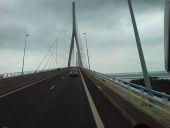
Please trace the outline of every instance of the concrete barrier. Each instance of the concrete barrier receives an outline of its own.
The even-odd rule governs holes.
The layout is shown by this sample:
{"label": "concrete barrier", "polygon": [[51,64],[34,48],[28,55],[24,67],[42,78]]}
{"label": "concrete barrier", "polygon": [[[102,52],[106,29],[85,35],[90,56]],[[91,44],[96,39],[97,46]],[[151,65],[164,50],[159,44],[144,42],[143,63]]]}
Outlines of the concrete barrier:
{"label": "concrete barrier", "polygon": [[[157,96],[149,95],[143,90],[137,89],[133,87],[124,84],[124,83],[117,80],[115,80],[109,79],[94,71],[86,70],[88,69],[83,69],[84,73],[94,82],[95,82],[96,86],[108,97],[113,104],[115,104],[114,102],[118,102],[116,104],[118,104],[120,105],[118,100],[116,100],[114,96],[110,96],[112,95],[111,93],[115,94],[119,96],[127,102],[130,106],[135,108],[136,110],[136,114],[141,114],[141,113],[154,122],[154,123],[151,122],[152,125],[155,125],[154,128],[161,128],[165,127],[166,128],[170,128],[170,101],[169,101],[165,98],[155,97]],[[127,109],[123,106],[119,106],[120,110],[121,108],[123,113],[124,111],[125,117],[126,115],[134,126],[136,122],[137,123],[146,123],[144,122],[140,122],[140,117],[138,121],[138,119],[134,119],[135,113],[132,113],[133,110],[129,110]],[[145,120],[146,122],[147,124],[147,120]]]}

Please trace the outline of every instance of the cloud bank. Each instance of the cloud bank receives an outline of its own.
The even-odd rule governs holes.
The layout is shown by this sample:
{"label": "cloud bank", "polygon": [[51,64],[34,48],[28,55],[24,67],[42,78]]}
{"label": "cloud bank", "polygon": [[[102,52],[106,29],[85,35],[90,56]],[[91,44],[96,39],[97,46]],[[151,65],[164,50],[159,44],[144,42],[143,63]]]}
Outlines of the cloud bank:
{"label": "cloud bank", "polygon": [[[0,54],[3,58],[0,64],[1,73],[8,72],[21,71],[22,55],[24,45],[25,35],[27,33],[31,34],[28,40],[28,45],[27,52],[25,70],[34,70],[41,60],[46,50],[56,38],[56,34],[62,32],[66,27],[70,30],[72,29],[71,6],[72,1],[68,0],[28,0],[30,1],[22,0],[0,0]],[[87,35],[90,59],[92,69],[101,72],[137,72],[141,71],[141,68],[139,59],[132,25],[127,3],[126,0],[84,0],[76,0],[77,21],[79,26],[80,34],[86,31]],[[163,36],[164,10],[164,2],[159,0],[145,0],[139,1],[132,0],[135,15],[144,53],[147,65],[149,71],[153,71],[164,70],[164,40]],[[83,44],[85,43],[83,35],[81,35]],[[70,43],[66,43],[67,47],[69,47]]]}

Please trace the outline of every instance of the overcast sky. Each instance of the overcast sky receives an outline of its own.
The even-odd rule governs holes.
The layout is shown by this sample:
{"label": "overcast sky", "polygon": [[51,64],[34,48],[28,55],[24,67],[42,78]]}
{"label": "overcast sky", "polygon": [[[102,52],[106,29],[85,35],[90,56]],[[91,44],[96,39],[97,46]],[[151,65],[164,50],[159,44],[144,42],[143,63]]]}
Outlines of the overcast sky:
{"label": "overcast sky", "polygon": [[[72,22],[71,15],[71,0],[0,0],[0,54],[1,58],[0,65],[0,73],[21,71],[23,51],[25,36],[25,34],[29,34],[28,43],[26,54],[25,66],[25,70],[35,70],[47,50],[56,37],[56,33],[61,33],[66,27],[70,27],[70,31],[72,29],[71,22]],[[80,34],[86,32],[87,35],[90,59],[92,69],[101,72],[113,73],[124,72],[140,72],[141,68],[136,45],[135,38],[131,21],[130,14],[128,9],[127,0],[76,0],[77,18]],[[164,27],[164,0],[132,0],[132,2],[143,49],[146,62],[149,71],[157,71],[164,70]],[[83,35],[82,36],[82,43],[85,43]]]}

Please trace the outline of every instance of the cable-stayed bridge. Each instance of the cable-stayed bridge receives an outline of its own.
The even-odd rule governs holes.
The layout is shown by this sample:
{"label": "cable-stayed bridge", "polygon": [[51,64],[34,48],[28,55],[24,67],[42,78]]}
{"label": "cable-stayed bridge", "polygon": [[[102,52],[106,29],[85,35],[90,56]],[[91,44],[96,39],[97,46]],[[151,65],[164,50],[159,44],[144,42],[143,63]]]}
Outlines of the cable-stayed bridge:
{"label": "cable-stayed bridge", "polygon": [[[72,3],[73,22],[71,32],[67,31],[57,34],[56,40],[52,43],[50,47],[46,52],[41,61],[34,71],[28,72],[24,72],[24,62],[23,64],[23,72],[2,74],[0,82],[0,127],[5,128],[37,128],[41,127],[72,128],[134,128],[132,127],[141,128],[170,128],[170,96],[164,93],[153,90],[149,82],[147,70],[141,47],[140,46],[140,40],[135,22],[135,19],[130,1],[128,0],[137,43],[142,67],[145,80],[146,87],[142,87],[138,85],[130,83],[90,70],[89,58],[86,57],[83,46],[81,42],[80,33],[78,29],[78,24],[76,20],[75,2]],[[77,77],[72,77],[71,73],[73,69],[77,71]],[[22,61],[24,61],[25,53]]]}

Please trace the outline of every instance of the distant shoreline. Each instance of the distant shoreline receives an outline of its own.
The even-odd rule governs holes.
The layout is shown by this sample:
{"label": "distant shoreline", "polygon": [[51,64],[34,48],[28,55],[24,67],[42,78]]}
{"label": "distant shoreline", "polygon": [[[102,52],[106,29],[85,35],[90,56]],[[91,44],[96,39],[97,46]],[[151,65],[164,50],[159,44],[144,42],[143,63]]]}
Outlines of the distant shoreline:
{"label": "distant shoreline", "polygon": [[[151,79],[152,88],[155,90],[162,92],[166,92],[165,93],[170,95],[170,73],[163,71],[158,71],[154,72],[149,72],[149,75]],[[144,82],[143,78],[143,74],[140,72],[136,73],[113,73],[107,74],[110,76],[114,78],[120,79],[124,81],[136,84],[143,86],[145,85]]]}

